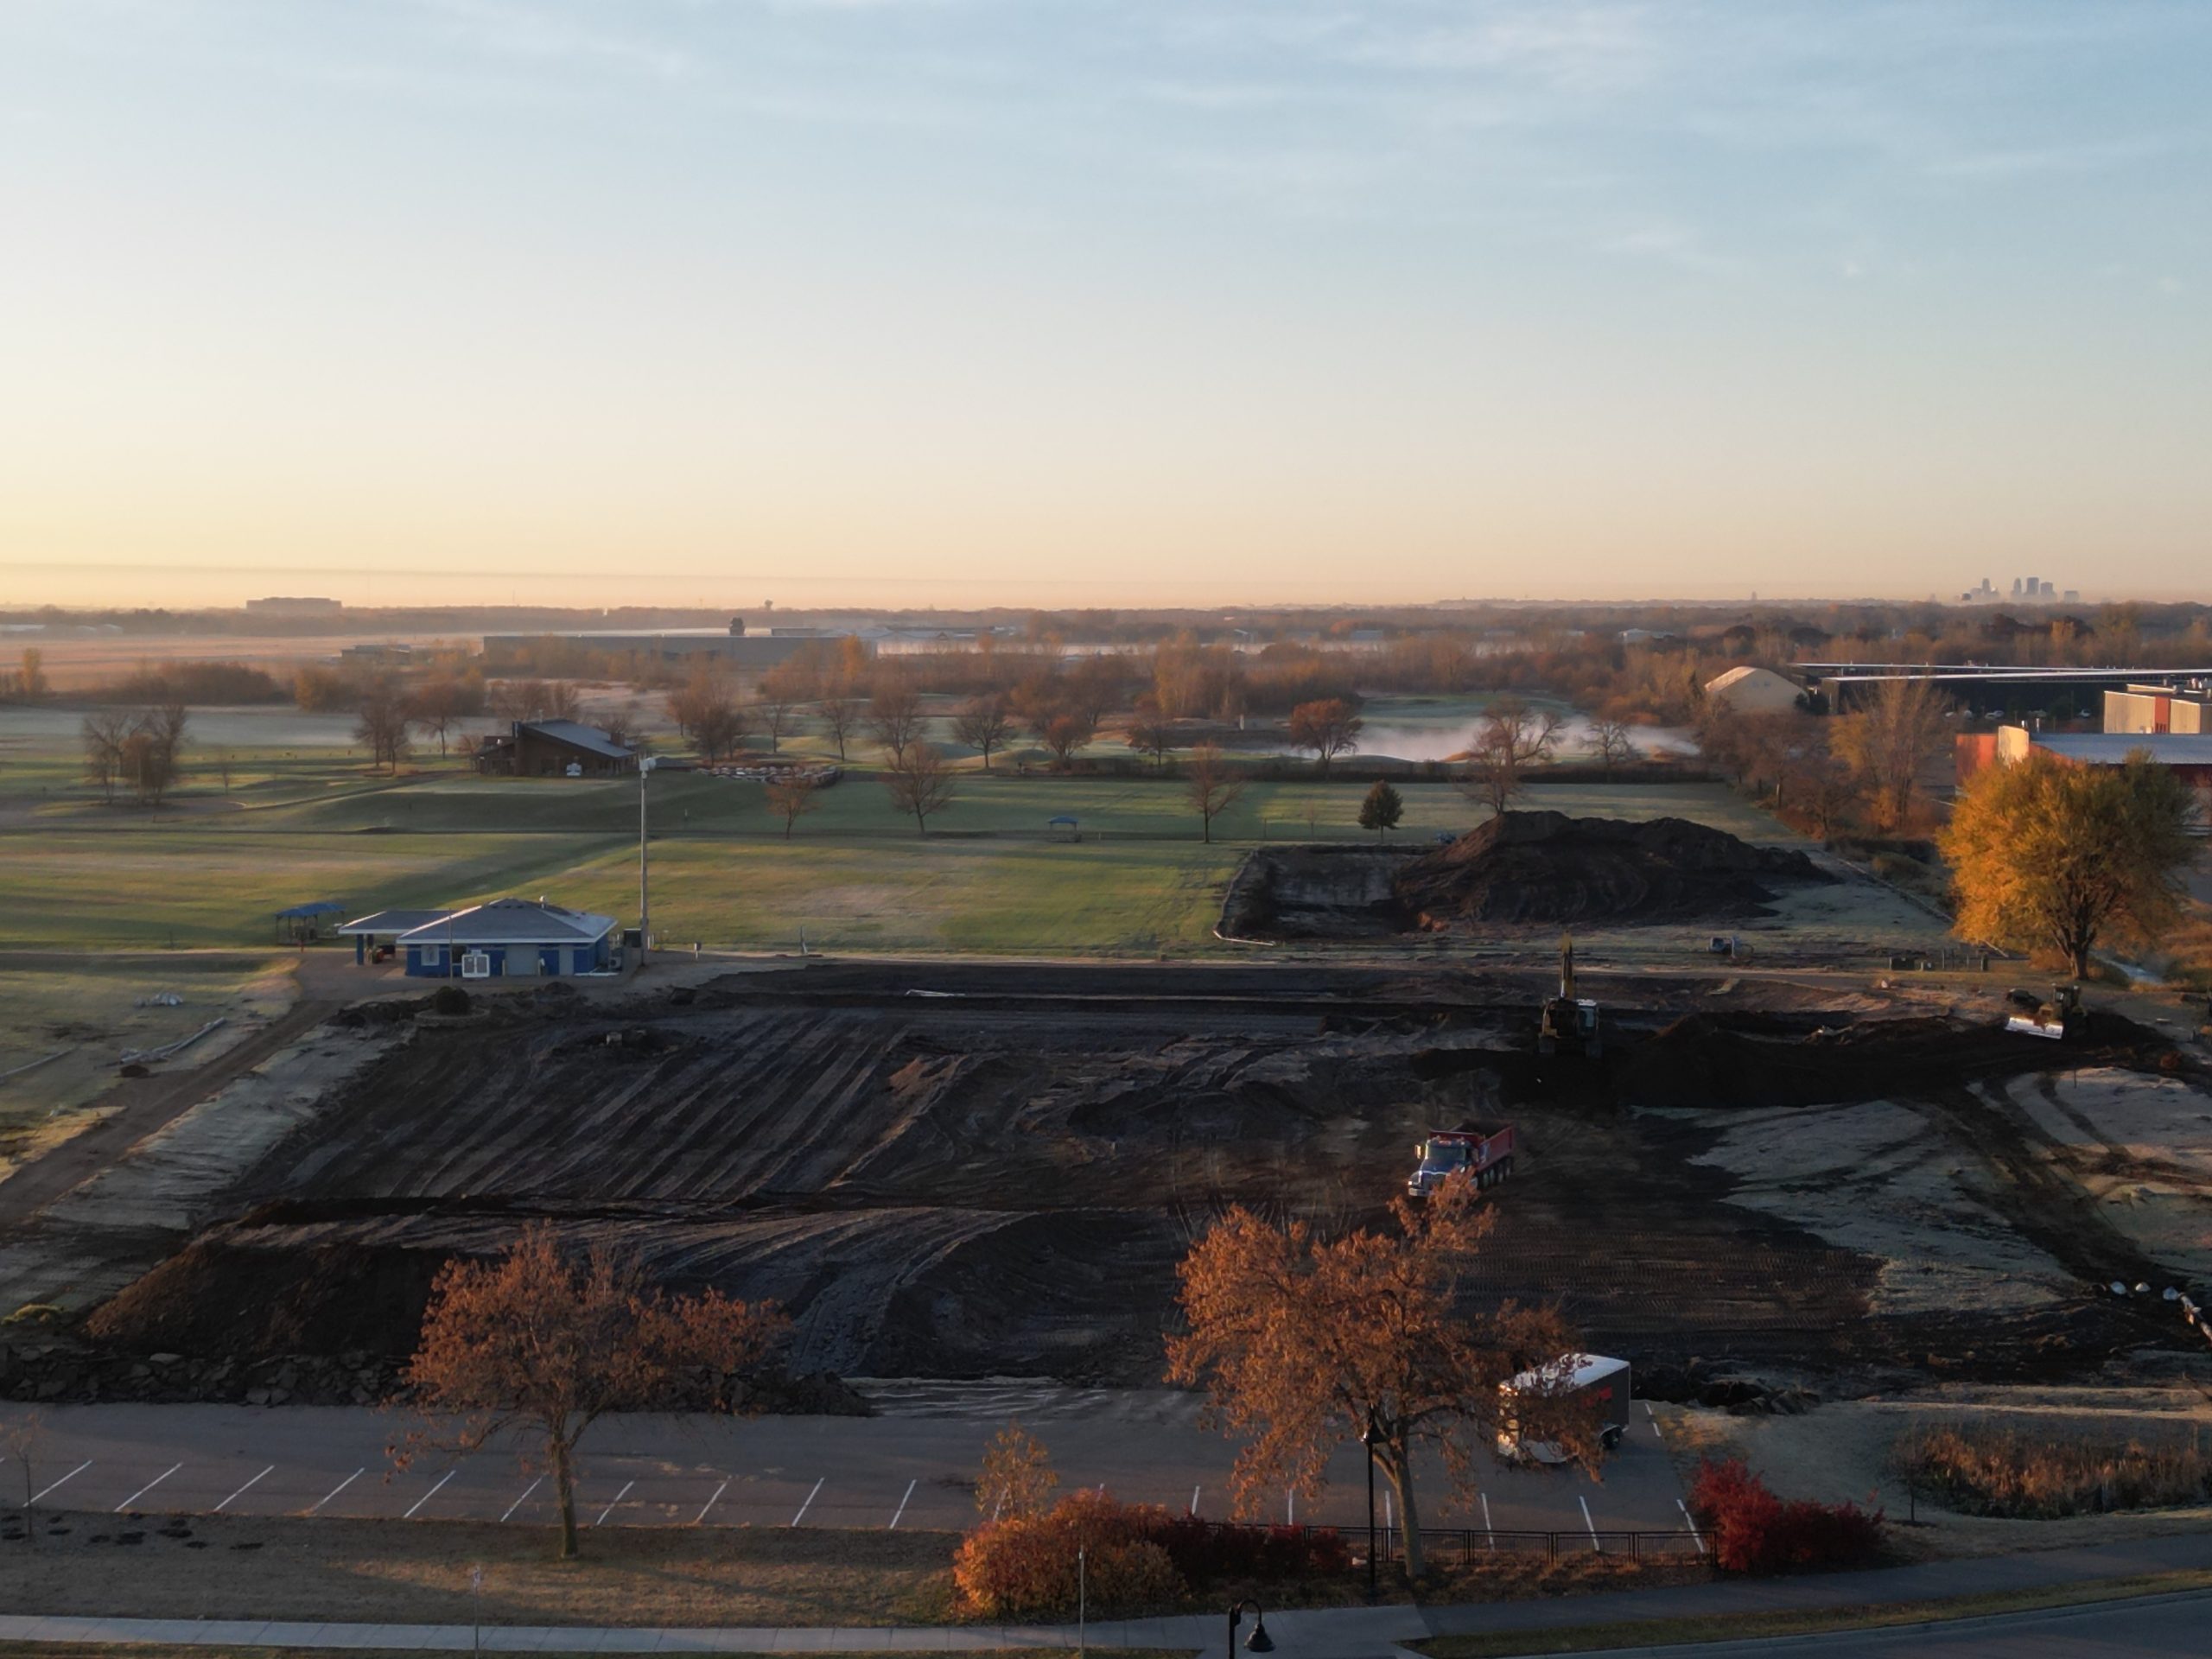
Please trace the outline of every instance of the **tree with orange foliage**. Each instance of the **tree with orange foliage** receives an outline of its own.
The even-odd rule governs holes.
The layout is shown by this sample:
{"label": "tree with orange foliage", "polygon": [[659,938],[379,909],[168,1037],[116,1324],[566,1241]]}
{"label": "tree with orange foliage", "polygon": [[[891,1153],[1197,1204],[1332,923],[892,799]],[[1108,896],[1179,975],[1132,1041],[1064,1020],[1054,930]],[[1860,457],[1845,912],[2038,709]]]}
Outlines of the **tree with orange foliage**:
{"label": "tree with orange foliage", "polygon": [[575,1460],[578,1442],[594,1421],[607,1412],[651,1408],[671,1395],[689,1374],[703,1369],[742,1384],[783,1335],[787,1322],[772,1304],[738,1302],[715,1290],[696,1297],[669,1297],[646,1287],[639,1264],[595,1246],[581,1263],[564,1255],[550,1224],[528,1226],[503,1257],[489,1262],[450,1259],[434,1282],[418,1346],[404,1376],[424,1414],[454,1413],[462,1421],[452,1437],[417,1434],[400,1460],[428,1448],[473,1452],[504,1430],[516,1427],[542,1443],[543,1466],[552,1475],[560,1508],[560,1558],[575,1556]]}
{"label": "tree with orange foliage", "polygon": [[[1233,1471],[1239,1512],[1283,1487],[1313,1497],[1335,1446],[1364,1440],[1375,1466],[1394,1490],[1408,1574],[1423,1571],[1413,1464],[1418,1445],[1440,1451],[1454,1491],[1471,1490],[1478,1448],[1494,1441],[1502,1414],[1500,1385],[1525,1370],[1550,1367],[1577,1345],[1557,1310],[1503,1305],[1469,1313],[1460,1306],[1461,1279],[1492,1224],[1468,1176],[1458,1176],[1421,1204],[1402,1198],[1392,1205],[1395,1232],[1358,1231],[1325,1240],[1303,1219],[1281,1229],[1237,1206],[1200,1239],[1180,1265],[1180,1302],[1189,1329],[1166,1344],[1172,1381],[1207,1386],[1213,1420],[1248,1440]],[[1514,1395],[1510,1409],[1519,1434],[1558,1445],[1569,1458],[1594,1466],[1600,1433],[1595,1406],[1570,1397]]]}
{"label": "tree with orange foliage", "polygon": [[1050,1508],[1059,1481],[1045,1446],[1015,1421],[1009,1421],[987,1447],[976,1484],[976,1505],[987,1522],[1038,1515]]}

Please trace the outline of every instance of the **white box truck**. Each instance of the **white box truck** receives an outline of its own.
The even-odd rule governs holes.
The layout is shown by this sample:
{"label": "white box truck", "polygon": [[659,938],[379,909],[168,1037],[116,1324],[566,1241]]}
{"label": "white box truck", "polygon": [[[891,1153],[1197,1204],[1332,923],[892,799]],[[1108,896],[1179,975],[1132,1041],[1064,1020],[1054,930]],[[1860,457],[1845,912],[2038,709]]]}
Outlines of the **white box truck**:
{"label": "white box truck", "polygon": [[1558,1465],[1568,1461],[1567,1454],[1557,1443],[1522,1435],[1516,1401],[1523,1395],[1549,1400],[1581,1399],[1595,1402],[1600,1425],[1600,1443],[1608,1451],[1618,1446],[1629,1424],[1631,1382],[1630,1365],[1626,1360],[1586,1354],[1568,1354],[1501,1383],[1497,1452],[1510,1460]]}

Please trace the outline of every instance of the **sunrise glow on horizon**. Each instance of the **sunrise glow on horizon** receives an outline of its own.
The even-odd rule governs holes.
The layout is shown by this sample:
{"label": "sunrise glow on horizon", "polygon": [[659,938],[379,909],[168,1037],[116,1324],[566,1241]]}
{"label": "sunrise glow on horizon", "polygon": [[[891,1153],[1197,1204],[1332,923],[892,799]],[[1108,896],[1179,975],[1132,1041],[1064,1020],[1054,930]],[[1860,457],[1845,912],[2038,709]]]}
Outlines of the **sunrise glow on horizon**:
{"label": "sunrise glow on horizon", "polygon": [[1734,5],[1666,0],[1019,3],[1014,0],[0,0],[0,604],[230,604],[264,592],[325,592],[353,604],[1105,605],[1936,594],[2033,570],[2091,597],[2208,597],[2212,364],[2212,9],[2179,0]]}

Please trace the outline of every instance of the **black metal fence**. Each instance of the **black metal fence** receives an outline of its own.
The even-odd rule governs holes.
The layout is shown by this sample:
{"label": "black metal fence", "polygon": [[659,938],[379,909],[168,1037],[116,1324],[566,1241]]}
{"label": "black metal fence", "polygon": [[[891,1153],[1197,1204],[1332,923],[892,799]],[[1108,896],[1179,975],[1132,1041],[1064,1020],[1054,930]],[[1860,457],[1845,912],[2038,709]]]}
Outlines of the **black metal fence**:
{"label": "black metal fence", "polygon": [[[1419,1529],[1425,1552],[1432,1561],[1451,1557],[1471,1567],[1491,1557],[1542,1555],[1548,1563],[1573,1555],[1605,1555],[1630,1559],[1709,1559],[1702,1537],[1688,1531],[1618,1530],[1545,1531],[1475,1528],[1439,1529]],[[1386,1560],[1396,1559],[1401,1543],[1395,1529],[1387,1534],[1378,1526],[1376,1537],[1377,1555]],[[1339,1529],[1347,1541],[1363,1546],[1363,1529]]]}
{"label": "black metal fence", "polygon": [[[1556,1530],[1421,1527],[1418,1530],[1425,1554],[1432,1562],[1449,1559],[1471,1567],[1488,1559],[1543,1557],[1548,1563],[1576,1555],[1603,1555],[1631,1560],[1662,1559],[1710,1561],[1709,1549],[1702,1535],[1685,1528],[1666,1530],[1572,1529]],[[1355,1555],[1363,1559],[1368,1533],[1363,1525],[1332,1526],[1302,1524],[1288,1527],[1224,1522],[1207,1522],[1215,1529],[1294,1532],[1302,1536],[1334,1535],[1353,1548]],[[1378,1560],[1395,1560],[1402,1553],[1399,1529],[1378,1522],[1373,1534]]]}

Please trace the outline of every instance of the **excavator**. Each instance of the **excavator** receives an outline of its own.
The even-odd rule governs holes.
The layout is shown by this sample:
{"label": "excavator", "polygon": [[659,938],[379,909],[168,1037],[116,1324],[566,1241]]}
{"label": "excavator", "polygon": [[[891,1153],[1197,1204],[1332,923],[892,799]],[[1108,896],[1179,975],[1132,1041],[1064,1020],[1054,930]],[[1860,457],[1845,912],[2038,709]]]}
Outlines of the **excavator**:
{"label": "excavator", "polygon": [[[2078,983],[2054,984],[2050,999],[2034,1006],[2034,1013],[2018,1012],[2007,1018],[2006,1031],[2060,1041],[2080,1033],[2085,1020]],[[2030,1000],[2021,993],[2012,994],[2017,1004],[2026,1004]]]}
{"label": "excavator", "polygon": [[1541,1007],[1536,1052],[1541,1056],[1551,1056],[1566,1051],[1593,1060],[1602,1057],[1603,1047],[1597,1001],[1577,996],[1572,938],[1563,938],[1559,994]]}

